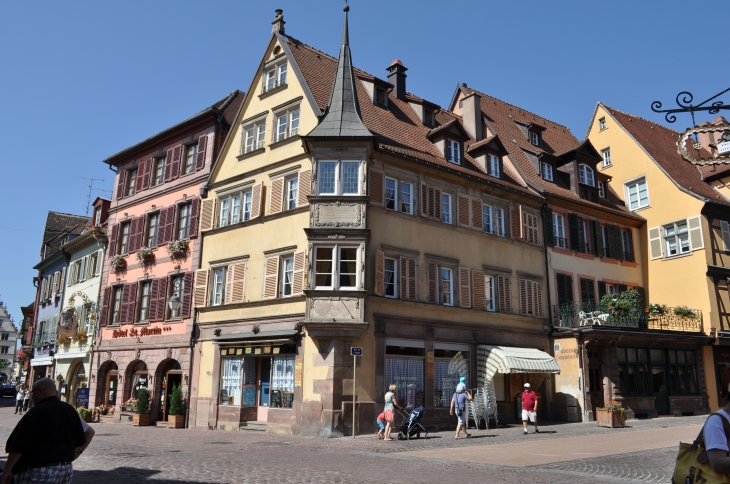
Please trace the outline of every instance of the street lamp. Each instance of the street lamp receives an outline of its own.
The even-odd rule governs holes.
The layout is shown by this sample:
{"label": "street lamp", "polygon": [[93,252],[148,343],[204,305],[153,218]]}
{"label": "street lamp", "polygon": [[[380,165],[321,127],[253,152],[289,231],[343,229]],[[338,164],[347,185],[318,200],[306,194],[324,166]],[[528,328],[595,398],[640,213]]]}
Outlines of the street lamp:
{"label": "street lamp", "polygon": [[175,294],[169,299],[168,304],[168,305],[171,310],[171,311],[176,313],[180,308],[181,304],[181,300],[179,296],[180,295]]}

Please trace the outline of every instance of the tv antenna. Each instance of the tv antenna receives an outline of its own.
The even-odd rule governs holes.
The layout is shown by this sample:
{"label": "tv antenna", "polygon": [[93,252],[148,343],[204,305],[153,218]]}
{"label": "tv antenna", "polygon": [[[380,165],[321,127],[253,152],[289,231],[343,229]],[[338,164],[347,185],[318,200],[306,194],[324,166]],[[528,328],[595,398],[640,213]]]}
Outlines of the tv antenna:
{"label": "tv antenna", "polygon": [[87,200],[86,205],[86,216],[89,216],[89,210],[90,208],[92,191],[101,191],[111,193],[111,191],[109,190],[98,189],[94,190],[93,187],[93,182],[98,181],[104,182],[106,180],[102,179],[90,178],[86,177],[74,176],[74,178],[78,178],[83,179],[88,181],[87,187],[89,188],[88,194],[86,196]]}

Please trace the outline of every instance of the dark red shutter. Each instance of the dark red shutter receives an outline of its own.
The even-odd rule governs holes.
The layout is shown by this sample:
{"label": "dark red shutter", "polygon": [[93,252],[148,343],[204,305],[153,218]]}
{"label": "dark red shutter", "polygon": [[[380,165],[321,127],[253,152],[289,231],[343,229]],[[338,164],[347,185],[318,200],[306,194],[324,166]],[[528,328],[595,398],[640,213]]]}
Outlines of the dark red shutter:
{"label": "dark red shutter", "polygon": [[138,217],[131,220],[130,225],[130,232],[128,252],[130,255],[140,249],[141,245],[141,228],[140,226],[144,224],[144,217]]}
{"label": "dark red shutter", "polygon": [[137,238],[136,245],[138,250],[145,245],[146,241],[144,236],[146,223],[147,219],[147,215],[143,215],[137,218]]}
{"label": "dark red shutter", "polygon": [[119,172],[117,176],[117,184],[115,197],[117,200],[123,198],[125,191],[125,187],[127,175],[127,171],[123,169],[119,168]]}
{"label": "dark red shutter", "polygon": [[174,179],[178,178],[180,169],[180,161],[181,157],[182,145],[178,145],[172,149],[167,151],[167,161],[165,181],[170,181]]}
{"label": "dark red shutter", "polygon": [[117,249],[117,242],[119,224],[115,224],[111,226],[109,231],[107,251],[108,258],[111,258],[117,255],[116,253]]}
{"label": "dark red shutter", "polygon": [[197,197],[192,200],[191,205],[191,213],[189,225],[189,238],[193,239],[197,237],[198,233],[199,218],[200,206],[200,199],[201,198]]}
{"label": "dark red shutter", "polygon": [[164,277],[159,279],[159,290],[157,296],[157,321],[164,321],[166,315],[167,309],[167,296],[168,278]]}
{"label": "dark red shutter", "polygon": [[173,233],[174,229],[175,219],[175,212],[176,206],[174,205],[164,209],[165,215],[165,221],[164,225],[161,225],[161,232],[162,240],[161,244],[169,243],[175,238]]}
{"label": "dark red shutter", "polygon": [[136,300],[138,284],[134,283],[126,285],[127,303],[125,309],[125,324],[131,324],[135,322],[136,316]]}
{"label": "dark red shutter", "polygon": [[150,289],[148,301],[148,317],[149,321],[159,321],[159,318],[157,317],[158,305],[158,300],[157,302],[159,287],[159,279],[153,279],[150,284]]}
{"label": "dark red shutter", "polygon": [[184,275],[183,283],[182,306],[182,318],[186,319],[191,317],[191,312],[192,303],[193,281],[193,272],[189,272]]}
{"label": "dark red shutter", "polygon": [[111,287],[105,287],[103,295],[102,308],[100,321],[100,325],[104,328],[107,324],[108,316],[110,299],[111,295]]}
{"label": "dark red shutter", "polygon": [[205,165],[206,151],[208,137],[207,134],[200,137],[198,141],[198,151],[195,168],[196,171],[203,169]]}
{"label": "dark red shutter", "polygon": [[137,169],[137,177],[135,187],[135,194],[147,188],[143,186],[143,185],[146,161],[143,161],[138,164]]}
{"label": "dark red shutter", "polygon": [[129,296],[130,288],[128,283],[122,286],[120,309],[119,310],[119,324],[127,324],[126,318],[127,316],[127,308],[129,301]]}
{"label": "dark red shutter", "polygon": [[150,179],[151,171],[154,160],[153,158],[149,158],[141,163],[138,168],[138,184],[137,189],[138,191],[147,190],[150,185]]}
{"label": "dark red shutter", "polygon": [[171,173],[173,154],[174,149],[171,149],[167,150],[165,165],[164,174],[164,179],[166,182],[172,179],[171,177]]}

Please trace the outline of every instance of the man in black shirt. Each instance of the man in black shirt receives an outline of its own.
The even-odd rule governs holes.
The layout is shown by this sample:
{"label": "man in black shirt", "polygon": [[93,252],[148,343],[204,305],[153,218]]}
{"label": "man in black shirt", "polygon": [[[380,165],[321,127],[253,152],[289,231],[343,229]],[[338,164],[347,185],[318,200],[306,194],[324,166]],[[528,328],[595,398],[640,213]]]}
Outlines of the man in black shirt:
{"label": "man in black shirt", "polygon": [[72,463],[88,444],[80,417],[72,406],[58,399],[54,382],[47,377],[35,382],[31,391],[34,405],[19,422],[6,442],[7,461],[0,480],[0,484],[11,484],[12,475],[16,475],[15,484],[22,484],[34,482],[61,484],[70,484],[72,476]]}

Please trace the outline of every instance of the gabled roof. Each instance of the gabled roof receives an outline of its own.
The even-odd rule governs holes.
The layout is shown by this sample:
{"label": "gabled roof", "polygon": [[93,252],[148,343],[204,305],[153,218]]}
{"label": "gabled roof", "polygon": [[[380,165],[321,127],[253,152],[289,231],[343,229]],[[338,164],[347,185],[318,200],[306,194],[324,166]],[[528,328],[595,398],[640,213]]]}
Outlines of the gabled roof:
{"label": "gabled roof", "polygon": [[49,210],[43,236],[43,243],[41,247],[41,256],[44,252],[44,246],[48,246],[45,252],[46,260],[60,250],[64,236],[68,234],[80,234],[90,219],[89,217],[50,211]]}
{"label": "gabled roof", "polygon": [[[717,190],[704,181],[701,170],[684,159],[677,151],[677,142],[681,133],[647,120],[612,108],[602,103],[599,103],[636,141],[678,187],[684,191],[702,200],[729,205],[730,201]],[[689,146],[688,149],[695,149]],[[703,156],[708,157],[709,153]]]}

